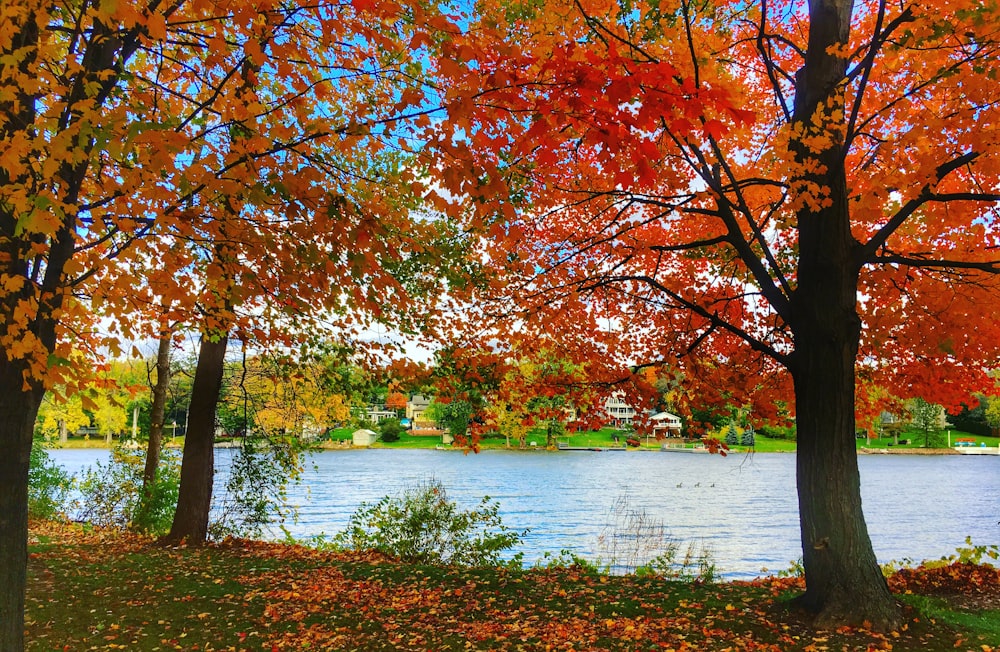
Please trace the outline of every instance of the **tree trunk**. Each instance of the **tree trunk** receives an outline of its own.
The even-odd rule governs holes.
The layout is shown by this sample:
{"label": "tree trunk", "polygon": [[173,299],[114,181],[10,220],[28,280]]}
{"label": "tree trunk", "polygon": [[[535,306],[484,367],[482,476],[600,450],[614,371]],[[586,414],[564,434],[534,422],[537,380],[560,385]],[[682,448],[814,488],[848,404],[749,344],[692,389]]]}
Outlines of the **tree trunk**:
{"label": "tree trunk", "polygon": [[[793,183],[806,196],[821,187],[829,194],[812,197],[798,213],[799,247],[798,285],[791,300],[791,323],[795,349],[790,366],[794,383],[797,425],[797,481],[806,589],[798,603],[817,614],[817,625],[866,624],[880,630],[894,629],[902,615],[877,564],[862,510],[855,438],[855,365],[860,339],[861,324],[856,305],[860,267],[858,242],[852,237],[844,156],[844,97],[840,89],[845,78],[847,61],[835,52],[849,42],[852,0],[810,0],[810,32],[804,66],[796,76],[794,119],[804,137],[819,136],[829,144],[820,152],[799,141],[790,145],[804,169]],[[840,108],[842,118],[835,120],[833,110]],[[817,111],[825,111],[825,117],[817,118]]]}
{"label": "tree trunk", "polygon": [[880,630],[894,630],[902,616],[877,563],[863,515],[855,438],[855,365],[861,325],[856,308],[857,266],[852,263],[853,242],[846,217],[847,194],[836,188],[832,207],[817,214],[800,217],[800,248],[799,285],[793,298],[795,352],[791,368],[794,384],[797,426],[797,479],[803,559],[807,588],[799,603],[817,614],[817,625],[868,624]]}
{"label": "tree trunk", "polygon": [[0,449],[3,453],[0,457],[0,648],[3,652],[23,650],[24,646],[24,613],[28,538],[27,494],[30,452],[34,425],[43,395],[40,389],[28,392],[23,391],[23,365],[0,359]]}
{"label": "tree trunk", "polygon": [[843,337],[836,344],[830,340],[831,330],[812,327],[797,338],[797,363],[793,373],[797,416],[797,480],[806,593],[798,599],[801,605],[817,614],[817,626],[867,623],[879,630],[893,630],[900,622],[900,612],[877,563],[862,510],[859,473],[854,437],[854,356],[858,341]]}
{"label": "tree trunk", "polygon": [[228,336],[224,334],[215,341],[205,334],[201,339],[198,361],[194,377],[189,415],[189,426],[186,432],[182,461],[178,503],[171,529],[164,541],[171,543],[185,542],[196,545],[206,542],[214,474],[214,442],[216,411],[222,383]]}
{"label": "tree trunk", "polygon": [[152,495],[155,484],[161,453],[165,416],[165,410],[170,380],[170,357],[172,341],[172,333],[168,331],[160,335],[156,363],[156,381],[152,388],[151,423],[143,476],[142,492],[144,509]]}

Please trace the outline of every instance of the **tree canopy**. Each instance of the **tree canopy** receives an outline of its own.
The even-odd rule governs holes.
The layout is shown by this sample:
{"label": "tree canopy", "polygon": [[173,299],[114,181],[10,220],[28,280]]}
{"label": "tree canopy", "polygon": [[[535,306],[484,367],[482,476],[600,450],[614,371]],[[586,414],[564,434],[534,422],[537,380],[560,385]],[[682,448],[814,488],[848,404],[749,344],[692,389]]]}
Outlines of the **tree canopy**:
{"label": "tree canopy", "polygon": [[899,3],[822,0],[799,2],[559,0],[484,6],[459,19],[439,65],[450,110],[434,141],[442,155],[442,185],[468,205],[467,224],[489,240],[481,253],[496,277],[470,300],[468,339],[505,342],[552,337],[609,378],[626,378],[645,364],[677,365],[688,389],[751,408],[754,420],[771,420],[788,404],[798,427],[798,481],[807,590],[802,602],[827,623],[866,622],[888,629],[899,615],[876,565],[863,518],[854,448],[855,421],[877,414],[880,387],[954,407],[972,392],[993,386],[985,371],[1000,362],[1000,253],[996,80],[1000,65],[1000,19],[994,6],[976,1]]}
{"label": "tree canopy", "polygon": [[[26,483],[32,428],[45,391],[58,387],[71,394],[82,385],[71,351],[118,344],[96,334],[94,312],[118,319],[120,332],[161,334],[177,323],[191,324],[216,344],[235,332],[246,341],[292,343],[331,318],[348,340],[374,320],[403,321],[408,329],[453,340],[445,351],[460,380],[500,384],[502,356],[542,339],[557,342],[560,357],[608,388],[641,377],[646,366],[669,372],[708,401],[746,407],[757,421],[794,414],[799,431],[798,480],[807,605],[823,623],[866,622],[890,628],[900,617],[875,561],[862,513],[854,441],[856,419],[870,419],[892,390],[955,408],[973,392],[995,393],[985,370],[1000,363],[1000,254],[996,78],[1000,64],[1000,17],[995,6],[975,0],[945,2],[560,0],[444,5],[356,0],[351,3],[185,0],[166,3],[14,0],[0,11],[0,448],[0,649],[21,648],[26,552]],[[415,297],[439,297],[450,310],[409,310]],[[479,403],[470,386],[455,386],[451,400]],[[462,359],[469,351],[485,352],[485,367]]]}

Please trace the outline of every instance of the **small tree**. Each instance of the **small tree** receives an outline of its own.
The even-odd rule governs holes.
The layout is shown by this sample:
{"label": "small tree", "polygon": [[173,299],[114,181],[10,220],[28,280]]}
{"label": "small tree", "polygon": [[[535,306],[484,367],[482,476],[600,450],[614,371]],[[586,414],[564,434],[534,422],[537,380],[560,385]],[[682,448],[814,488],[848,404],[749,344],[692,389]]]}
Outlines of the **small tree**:
{"label": "small tree", "polygon": [[990,429],[991,434],[995,435],[1000,434],[1000,397],[994,396],[989,397],[982,397],[981,402],[985,403],[984,414],[986,422]]}
{"label": "small tree", "polygon": [[385,404],[388,409],[395,410],[397,414],[406,409],[407,403],[407,398],[405,394],[398,392],[392,392],[387,396]]}
{"label": "small tree", "polygon": [[912,400],[910,407],[912,418],[912,424],[923,433],[924,442],[923,446],[926,448],[930,447],[932,442],[938,443],[940,432],[944,424],[944,410],[942,406],[930,403],[919,397]]}

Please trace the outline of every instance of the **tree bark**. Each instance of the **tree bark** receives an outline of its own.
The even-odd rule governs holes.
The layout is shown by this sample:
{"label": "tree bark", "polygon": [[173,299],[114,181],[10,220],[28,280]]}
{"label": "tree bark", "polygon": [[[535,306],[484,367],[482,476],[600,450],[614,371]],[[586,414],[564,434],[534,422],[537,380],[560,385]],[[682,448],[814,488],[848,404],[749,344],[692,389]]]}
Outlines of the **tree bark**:
{"label": "tree bark", "polygon": [[798,210],[799,248],[798,284],[791,301],[791,324],[795,349],[790,366],[794,384],[797,426],[797,482],[806,588],[798,603],[817,614],[817,625],[865,624],[884,631],[897,627],[902,615],[881,572],[872,547],[862,509],[855,439],[855,366],[862,326],[857,311],[860,247],[851,232],[847,182],[844,161],[843,118],[834,121],[831,110],[817,120],[817,111],[824,107],[845,109],[841,86],[846,74],[846,60],[834,53],[849,41],[852,0],[810,0],[810,31],[805,64],[796,77],[794,119],[805,136],[820,135],[829,138],[829,146],[818,152],[799,142],[791,146],[808,171],[800,177],[802,188],[823,188],[829,195]]}
{"label": "tree bark", "polygon": [[798,329],[796,363],[793,371],[797,419],[797,479],[803,561],[807,588],[799,603],[817,615],[817,625],[867,624],[879,630],[893,630],[900,621],[900,610],[890,591],[875,557],[862,510],[860,480],[854,436],[854,360],[858,341],[844,325],[848,319],[827,321],[832,327],[816,324]]}
{"label": "tree bark", "polygon": [[213,341],[208,335],[202,335],[193,385],[189,416],[189,426],[186,433],[183,451],[178,502],[170,532],[165,538],[165,542],[175,544],[185,540],[188,544],[197,545],[206,542],[214,476],[214,442],[216,411],[222,383],[228,336],[224,334]]}
{"label": "tree bark", "polygon": [[3,652],[22,650],[24,646],[24,611],[26,578],[28,525],[27,496],[30,451],[34,425],[43,395],[40,389],[27,392],[23,391],[23,366],[3,359],[0,363],[0,450],[4,451],[0,458],[0,648]]}
{"label": "tree bark", "polygon": [[143,476],[142,497],[144,509],[152,495],[155,484],[161,454],[167,396],[170,382],[170,357],[172,341],[172,334],[169,330],[160,336],[158,347],[156,363],[156,381],[152,388],[151,423]]}

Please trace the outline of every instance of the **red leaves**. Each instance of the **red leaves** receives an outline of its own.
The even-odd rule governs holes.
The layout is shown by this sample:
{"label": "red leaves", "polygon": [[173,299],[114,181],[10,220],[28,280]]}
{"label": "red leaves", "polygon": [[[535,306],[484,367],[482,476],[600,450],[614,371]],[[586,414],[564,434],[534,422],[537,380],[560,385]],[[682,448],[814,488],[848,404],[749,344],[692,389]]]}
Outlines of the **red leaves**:
{"label": "red leaves", "polygon": [[1000,567],[959,562],[945,565],[927,564],[914,569],[904,568],[891,575],[888,580],[891,589],[897,593],[911,593],[943,595],[993,595],[1000,600]]}

